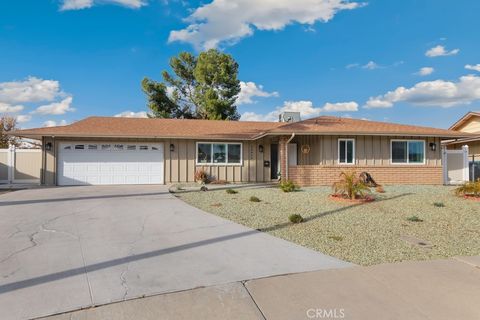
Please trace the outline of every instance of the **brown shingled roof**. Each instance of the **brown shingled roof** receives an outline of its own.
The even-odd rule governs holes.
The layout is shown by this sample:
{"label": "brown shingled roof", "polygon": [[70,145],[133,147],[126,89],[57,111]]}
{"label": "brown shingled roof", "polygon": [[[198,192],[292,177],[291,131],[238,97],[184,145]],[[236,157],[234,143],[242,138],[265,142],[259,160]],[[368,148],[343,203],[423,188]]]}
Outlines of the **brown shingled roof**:
{"label": "brown shingled roof", "polygon": [[328,134],[332,135],[336,134],[359,135],[390,135],[397,136],[402,135],[425,136],[452,137],[464,137],[470,135],[449,130],[417,126],[365,120],[327,116],[323,116],[292,123],[270,130],[268,134],[287,134],[291,133],[302,134]]}
{"label": "brown shingled roof", "polygon": [[121,137],[144,138],[178,138],[231,139],[235,140],[244,139],[252,139],[264,133],[269,130],[286,124],[277,122],[222,121],[212,120],[176,119],[140,118],[104,117],[90,117],[80,121],[64,126],[28,129],[14,131],[14,135],[33,138],[44,136],[71,137]]}
{"label": "brown shingled roof", "polygon": [[232,121],[176,119],[131,118],[109,117],[90,117],[66,126],[62,126],[21,130],[15,131],[14,135],[31,138],[39,138],[43,136],[70,137],[96,137],[163,138],[210,139],[250,140],[268,135],[293,134],[359,135],[426,136],[434,136],[448,138],[470,137],[471,134],[448,130],[390,123],[325,116],[292,123]]}

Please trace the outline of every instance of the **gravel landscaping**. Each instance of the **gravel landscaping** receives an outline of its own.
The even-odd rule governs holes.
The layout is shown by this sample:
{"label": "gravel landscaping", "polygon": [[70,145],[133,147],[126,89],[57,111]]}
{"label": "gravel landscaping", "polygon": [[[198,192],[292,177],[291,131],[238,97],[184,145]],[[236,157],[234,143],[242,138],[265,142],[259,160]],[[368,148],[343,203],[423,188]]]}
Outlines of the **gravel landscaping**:
{"label": "gravel landscaping", "polygon": [[[192,205],[217,215],[255,229],[259,229],[273,235],[356,264],[367,265],[408,260],[421,260],[480,254],[480,202],[467,200],[457,197],[453,193],[453,188],[441,186],[391,186],[385,188],[386,193],[375,195],[376,201],[364,204],[353,204],[334,201],[327,197],[332,192],[329,187],[313,188],[304,188],[297,192],[285,193],[277,188],[237,188],[238,193],[228,193],[224,190],[216,190],[204,192],[183,192],[175,195]],[[300,214],[304,219],[303,223],[294,224],[289,222],[288,217],[293,214]],[[252,196],[258,197],[260,202],[249,201]]]}

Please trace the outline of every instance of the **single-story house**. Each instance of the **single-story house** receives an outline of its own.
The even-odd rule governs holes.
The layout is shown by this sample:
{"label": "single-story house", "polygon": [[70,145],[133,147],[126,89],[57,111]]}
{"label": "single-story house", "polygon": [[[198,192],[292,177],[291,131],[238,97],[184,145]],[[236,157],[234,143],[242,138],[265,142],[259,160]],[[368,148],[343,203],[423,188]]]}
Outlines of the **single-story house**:
{"label": "single-story house", "polygon": [[14,135],[41,140],[43,152],[41,182],[46,185],[113,184],[163,184],[194,181],[195,171],[202,169],[215,179],[233,182],[269,182],[278,178],[292,180],[301,185],[329,185],[337,179],[342,170],[368,171],[380,184],[443,184],[441,142],[445,139],[467,138],[470,134],[456,131],[424,127],[326,116],[296,122],[262,122],[135,118],[92,117],[64,126],[17,130]]}

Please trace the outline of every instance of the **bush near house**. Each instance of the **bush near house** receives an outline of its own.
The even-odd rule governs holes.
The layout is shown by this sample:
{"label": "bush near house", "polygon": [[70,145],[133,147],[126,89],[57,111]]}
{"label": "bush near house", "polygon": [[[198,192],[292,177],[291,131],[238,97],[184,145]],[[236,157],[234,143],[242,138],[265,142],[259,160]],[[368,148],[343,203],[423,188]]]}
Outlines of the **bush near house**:
{"label": "bush near house", "polygon": [[355,172],[356,171],[348,172],[343,171],[340,175],[340,180],[334,183],[332,187],[334,192],[335,196],[346,198],[351,200],[360,199],[365,199],[367,194],[370,193],[370,189],[357,175]]}
{"label": "bush near house", "polygon": [[480,179],[476,180],[478,181],[472,182],[467,182],[461,185],[455,189],[455,191],[456,195],[461,196],[471,197],[480,198]]}
{"label": "bush near house", "polygon": [[302,216],[298,214],[293,214],[288,217],[288,218],[290,222],[295,224],[303,222],[303,220],[304,220]]}
{"label": "bush near house", "polygon": [[261,201],[258,197],[254,196],[252,196],[248,199],[252,202],[260,202]]}
{"label": "bush near house", "polygon": [[293,192],[299,189],[300,188],[296,185],[295,185],[293,181],[289,180],[285,181],[282,181],[280,184],[280,189],[284,192]]}
{"label": "bush near house", "polygon": [[207,183],[208,183],[209,179],[207,172],[204,170],[200,169],[195,172],[194,178],[196,182]]}
{"label": "bush near house", "polygon": [[226,189],[226,193],[229,194],[236,194],[239,192],[233,189]]}

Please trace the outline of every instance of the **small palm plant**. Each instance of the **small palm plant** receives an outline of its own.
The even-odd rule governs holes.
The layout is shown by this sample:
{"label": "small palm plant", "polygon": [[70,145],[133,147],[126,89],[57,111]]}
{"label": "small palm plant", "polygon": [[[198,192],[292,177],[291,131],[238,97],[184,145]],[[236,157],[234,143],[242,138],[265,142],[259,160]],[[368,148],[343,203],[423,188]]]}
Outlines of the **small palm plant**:
{"label": "small palm plant", "polygon": [[333,186],[334,194],[342,196],[349,199],[354,200],[358,198],[365,198],[366,194],[370,192],[370,188],[358,177],[354,171],[350,172],[346,172],[342,171],[340,175],[340,180],[334,183]]}

